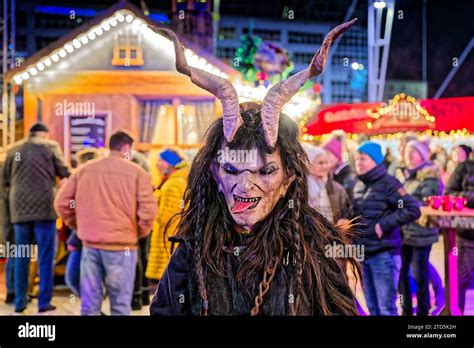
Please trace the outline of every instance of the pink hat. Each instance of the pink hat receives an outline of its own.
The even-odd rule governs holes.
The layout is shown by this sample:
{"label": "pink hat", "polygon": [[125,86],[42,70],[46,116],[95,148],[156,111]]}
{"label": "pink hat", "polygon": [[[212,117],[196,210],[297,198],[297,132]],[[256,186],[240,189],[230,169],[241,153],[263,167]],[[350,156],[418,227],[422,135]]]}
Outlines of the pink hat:
{"label": "pink hat", "polygon": [[342,145],[340,141],[336,138],[334,137],[326,142],[326,143],[322,145],[322,148],[332,153],[340,162],[342,159]]}

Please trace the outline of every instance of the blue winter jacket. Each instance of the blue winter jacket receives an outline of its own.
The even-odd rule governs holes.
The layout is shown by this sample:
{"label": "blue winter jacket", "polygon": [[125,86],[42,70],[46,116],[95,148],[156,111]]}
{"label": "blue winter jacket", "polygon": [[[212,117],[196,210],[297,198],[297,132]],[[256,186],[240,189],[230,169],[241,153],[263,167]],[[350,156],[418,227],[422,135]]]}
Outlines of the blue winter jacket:
{"label": "blue winter jacket", "polygon": [[[354,243],[364,245],[365,251],[365,259],[380,252],[389,251],[395,254],[399,254],[401,249],[400,227],[406,224],[416,221],[420,216],[420,210],[417,201],[407,194],[402,185],[396,178],[388,174],[386,168],[381,164],[365,174],[358,176],[358,180],[354,188],[354,215],[359,217],[358,221],[358,234]],[[379,223],[383,232],[382,238],[379,238],[375,232],[375,225]]]}

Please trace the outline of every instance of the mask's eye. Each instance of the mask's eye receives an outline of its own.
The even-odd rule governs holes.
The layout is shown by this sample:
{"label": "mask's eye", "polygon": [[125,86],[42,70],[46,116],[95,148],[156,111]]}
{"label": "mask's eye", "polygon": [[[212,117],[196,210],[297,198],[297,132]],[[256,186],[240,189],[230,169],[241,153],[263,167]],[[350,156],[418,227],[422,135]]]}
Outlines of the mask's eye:
{"label": "mask's eye", "polygon": [[227,174],[236,175],[239,173],[239,170],[233,166],[229,164],[224,164],[222,167],[223,169]]}
{"label": "mask's eye", "polygon": [[273,173],[278,169],[274,167],[267,167],[265,168],[260,169],[259,173],[261,174],[259,175],[269,175]]}

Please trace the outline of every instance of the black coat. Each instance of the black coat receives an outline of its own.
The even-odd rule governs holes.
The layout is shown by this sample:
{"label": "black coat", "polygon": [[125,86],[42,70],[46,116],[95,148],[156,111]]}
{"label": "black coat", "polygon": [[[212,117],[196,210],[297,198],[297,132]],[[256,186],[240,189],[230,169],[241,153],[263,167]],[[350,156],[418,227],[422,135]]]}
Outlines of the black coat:
{"label": "black coat", "polygon": [[[447,195],[460,196],[467,198],[467,207],[474,209],[474,160],[467,160],[457,166],[446,185],[444,193]],[[468,239],[474,240],[474,230],[458,230],[457,233],[462,237]]]}
{"label": "black coat", "polygon": [[[405,192],[401,183],[394,177],[388,174],[386,169],[383,165],[379,165],[365,174],[358,177],[358,180],[354,188],[354,204],[353,202],[355,216],[359,216],[359,232],[355,242],[364,245],[366,257],[385,251],[390,251],[395,254],[399,254],[401,247],[400,226],[413,222],[420,217],[420,210],[417,201]],[[375,232],[375,225],[379,223],[384,233],[380,239]]]}
{"label": "black coat", "polygon": [[[162,277],[150,307],[150,314],[160,316],[192,315],[196,316],[200,315],[203,302],[199,295],[194,268],[192,241],[170,237],[171,241],[181,242],[172,255]],[[258,290],[257,285],[250,295],[237,285],[235,273],[239,260],[232,249],[225,252],[224,256],[226,260],[227,268],[226,277],[218,276],[210,270],[204,270],[208,303],[208,314],[221,316],[236,315],[248,315],[254,305],[254,300]],[[282,262],[278,267],[274,278],[260,308],[259,315],[274,315],[278,316],[289,315],[289,298],[287,273],[296,272],[291,262]],[[312,312],[313,304],[304,296],[297,315],[317,315],[321,314]],[[340,290],[347,296],[352,296],[351,290],[348,285],[343,270],[339,269],[337,273],[339,284],[343,284]],[[336,308],[331,308],[334,315],[343,314]]]}

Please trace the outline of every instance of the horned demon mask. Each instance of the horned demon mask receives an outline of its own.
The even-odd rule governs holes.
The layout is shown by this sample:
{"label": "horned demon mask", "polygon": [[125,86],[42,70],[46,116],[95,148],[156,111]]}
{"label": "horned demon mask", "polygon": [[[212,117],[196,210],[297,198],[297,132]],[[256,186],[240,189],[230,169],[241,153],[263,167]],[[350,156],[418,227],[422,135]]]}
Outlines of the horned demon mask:
{"label": "horned demon mask", "polygon": [[[280,114],[285,104],[294,96],[307,80],[322,73],[331,44],[354,24],[357,18],[336,27],[327,34],[321,46],[317,51],[308,67],[287,79],[275,85],[270,89],[262,102],[260,112],[261,124],[266,145],[272,150],[265,157],[248,155],[243,158],[237,156],[239,160],[229,160],[228,156],[224,156],[224,160],[216,160],[216,168],[211,168],[220,191],[224,194],[229,211],[237,225],[246,230],[250,230],[260,221],[266,218],[274,208],[280,198],[284,196],[293,179],[283,168],[282,160],[277,147]],[[158,28],[158,32],[164,32],[173,41],[176,57],[176,67],[177,71],[190,77],[193,83],[211,93],[219,99],[222,105],[223,113],[223,132],[225,140],[220,151],[225,152],[234,139],[239,128],[244,124],[241,113],[241,108],[236,90],[229,81],[202,70],[188,66],[183,47],[175,33],[168,29]]]}

